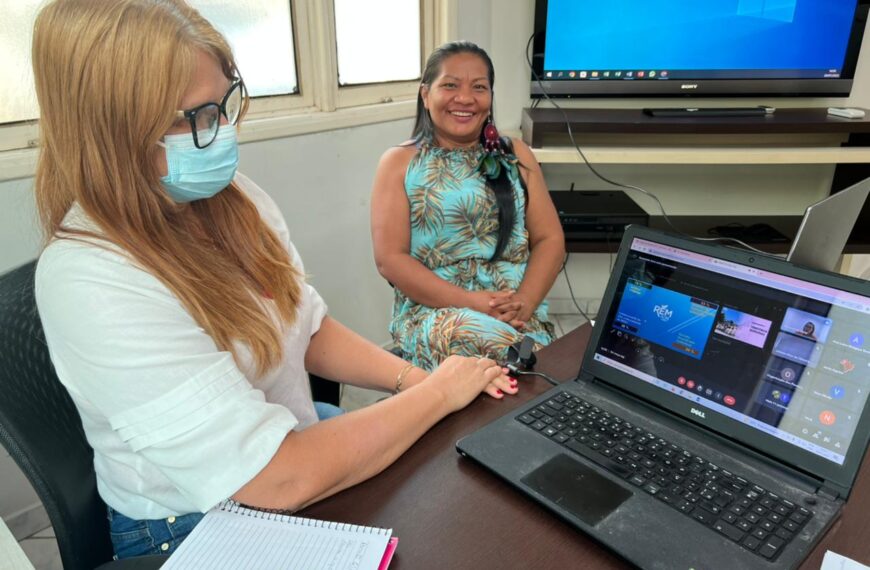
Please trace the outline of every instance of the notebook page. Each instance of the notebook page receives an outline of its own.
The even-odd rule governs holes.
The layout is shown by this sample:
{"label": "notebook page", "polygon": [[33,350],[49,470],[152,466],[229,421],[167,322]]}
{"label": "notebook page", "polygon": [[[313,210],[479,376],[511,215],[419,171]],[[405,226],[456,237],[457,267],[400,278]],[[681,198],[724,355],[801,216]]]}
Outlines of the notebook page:
{"label": "notebook page", "polygon": [[210,511],[163,566],[164,570],[207,568],[215,570],[262,570],[288,569],[377,570],[391,535],[391,530],[340,524],[278,515],[270,515],[237,508],[233,510],[214,509]]}

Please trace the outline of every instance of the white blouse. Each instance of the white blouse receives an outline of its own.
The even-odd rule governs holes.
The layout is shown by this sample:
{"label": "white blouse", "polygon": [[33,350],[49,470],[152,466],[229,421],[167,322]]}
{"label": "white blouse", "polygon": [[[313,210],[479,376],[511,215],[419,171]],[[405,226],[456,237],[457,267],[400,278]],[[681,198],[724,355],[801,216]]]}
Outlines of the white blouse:
{"label": "white blouse", "polygon": [[[252,358],[245,347],[238,346],[239,361],[220,349],[165,286],[116,247],[110,250],[79,240],[61,239],[53,241],[40,256],[36,274],[36,298],[53,365],[78,409],[88,441],[93,448],[98,489],[106,504],[133,519],[153,519],[205,511],[232,495],[266,467],[289,431],[304,429],[317,421],[303,360],[312,335],[317,332],[328,308],[313,288],[305,283],[296,321],[285,333],[283,362],[260,379],[255,376]],[[301,259],[290,241],[286,223],[276,204],[255,184],[239,173],[235,179],[288,250],[295,266],[303,272]],[[65,226],[99,230],[76,204],[65,217]]]}

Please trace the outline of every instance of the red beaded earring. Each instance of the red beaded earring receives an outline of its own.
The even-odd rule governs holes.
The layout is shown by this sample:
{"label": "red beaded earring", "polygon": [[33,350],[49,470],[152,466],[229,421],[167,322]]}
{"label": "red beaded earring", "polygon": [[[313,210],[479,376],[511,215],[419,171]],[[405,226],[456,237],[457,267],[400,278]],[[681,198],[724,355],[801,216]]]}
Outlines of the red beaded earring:
{"label": "red beaded earring", "polygon": [[487,123],[484,127],[483,133],[484,135],[484,147],[487,152],[504,152],[501,146],[500,135],[492,120],[491,116],[487,119]]}
{"label": "red beaded earring", "polygon": [[479,169],[485,177],[491,180],[498,178],[502,171],[502,168],[506,168],[516,176],[517,174],[516,166],[517,158],[512,154],[507,154],[505,150],[505,146],[490,116],[488,118],[483,130],[484,145],[484,151],[481,156]]}

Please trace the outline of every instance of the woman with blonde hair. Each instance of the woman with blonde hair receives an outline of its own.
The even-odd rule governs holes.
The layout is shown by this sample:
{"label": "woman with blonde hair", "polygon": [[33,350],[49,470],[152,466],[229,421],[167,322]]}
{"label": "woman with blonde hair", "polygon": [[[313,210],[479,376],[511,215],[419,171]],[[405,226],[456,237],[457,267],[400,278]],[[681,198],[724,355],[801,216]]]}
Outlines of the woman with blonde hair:
{"label": "woman with blonde hair", "polygon": [[[172,552],[209,508],[227,498],[264,508],[297,509],[365,480],[386,468],[438,420],[466,405],[489,385],[507,389],[511,381],[492,359],[453,358],[429,375],[370,343],[329,317],[324,301],[304,280],[304,269],[277,206],[259,187],[236,171],[238,160],[236,129],[247,107],[245,88],[227,42],[204,18],[181,0],[54,0],[39,13],[34,30],[33,61],[41,118],[41,151],[36,180],[37,205],[47,241],[36,271],[36,297],[52,360],[79,412],[93,452],[99,492],[107,504],[114,547],[119,557]],[[307,371],[364,387],[396,392],[396,396],[352,413],[314,406]]]}

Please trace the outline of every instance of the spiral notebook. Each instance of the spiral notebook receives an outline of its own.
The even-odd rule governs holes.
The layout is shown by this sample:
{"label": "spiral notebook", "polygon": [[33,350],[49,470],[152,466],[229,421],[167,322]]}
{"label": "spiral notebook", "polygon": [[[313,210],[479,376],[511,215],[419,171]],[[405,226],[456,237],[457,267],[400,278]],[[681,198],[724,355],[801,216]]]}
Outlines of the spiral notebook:
{"label": "spiral notebook", "polygon": [[276,570],[283,569],[386,570],[395,550],[398,539],[392,536],[392,530],[303,518],[246,508],[232,501],[225,501],[210,511],[206,515],[163,566],[163,570],[175,570],[208,568],[212,570]]}

